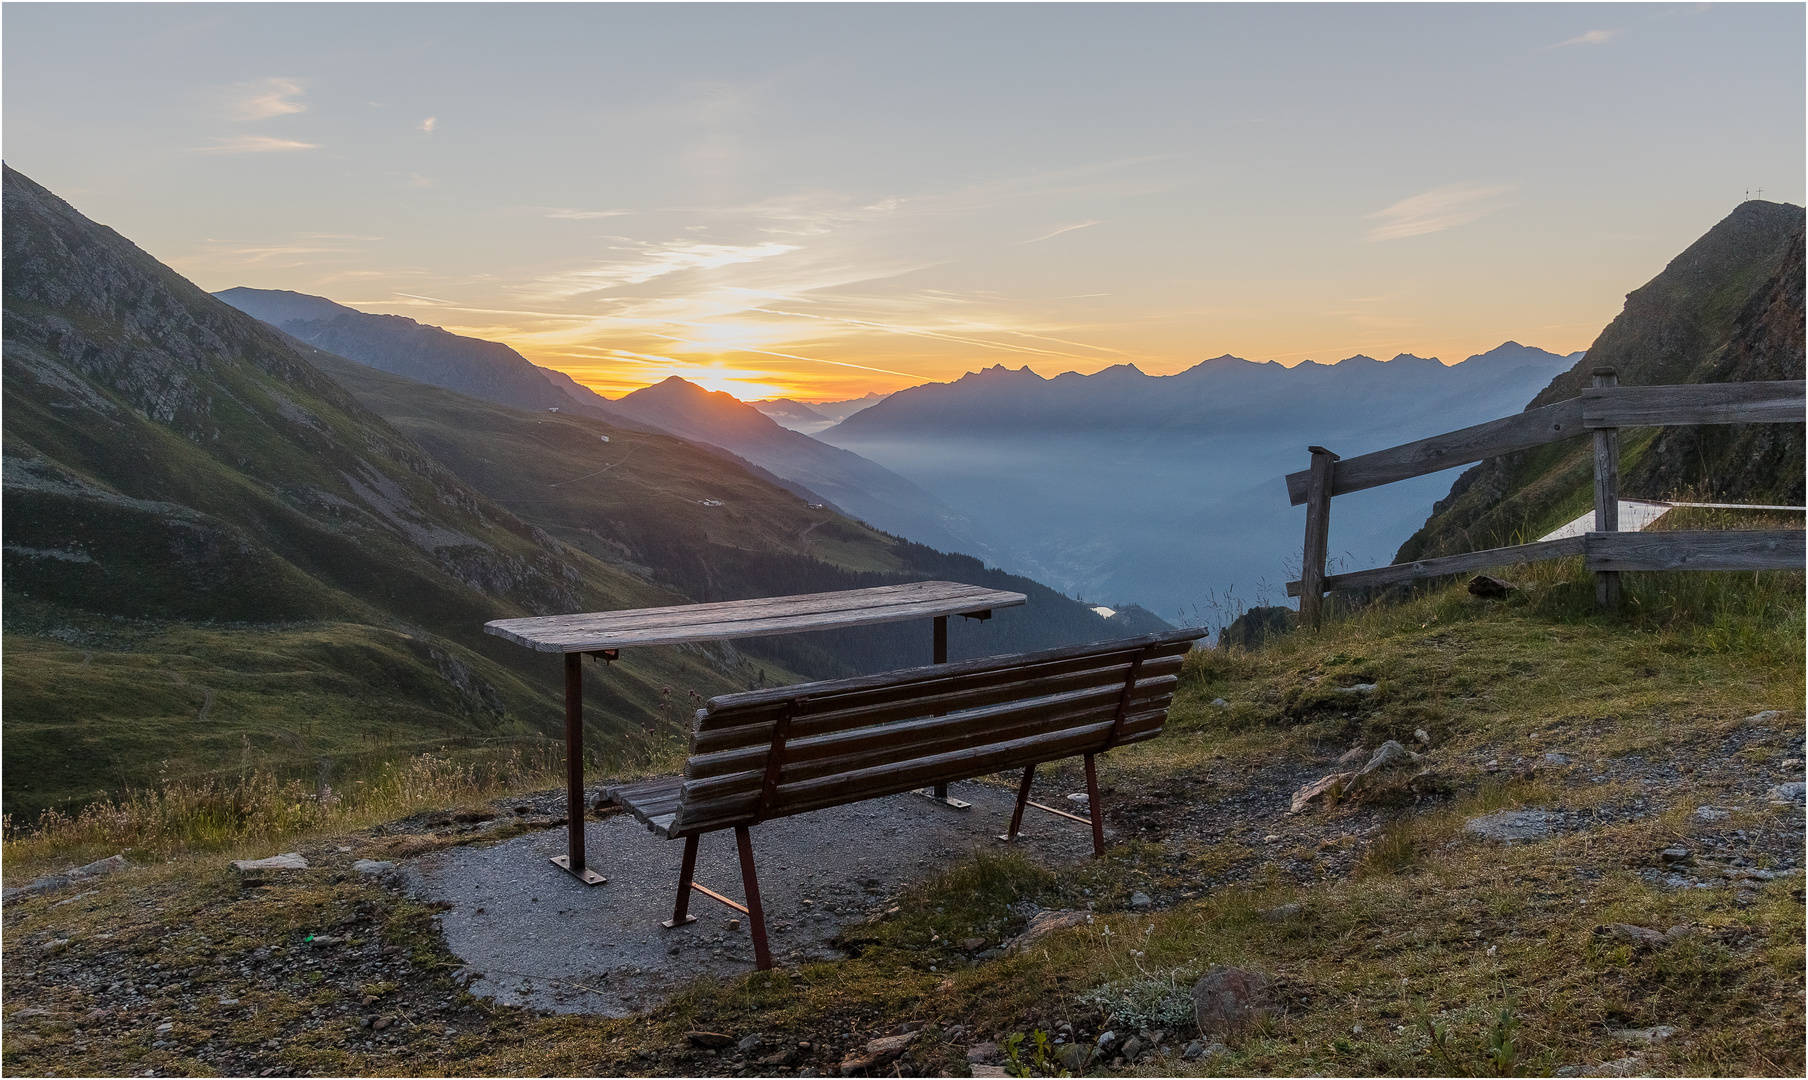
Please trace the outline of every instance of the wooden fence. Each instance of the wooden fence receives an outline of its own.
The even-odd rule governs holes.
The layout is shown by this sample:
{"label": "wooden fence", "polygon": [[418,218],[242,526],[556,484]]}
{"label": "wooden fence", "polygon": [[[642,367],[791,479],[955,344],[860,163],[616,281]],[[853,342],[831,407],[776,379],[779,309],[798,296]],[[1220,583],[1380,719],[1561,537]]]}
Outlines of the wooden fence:
{"label": "wooden fence", "polygon": [[[1288,582],[1288,595],[1301,597],[1301,623],[1318,627],[1325,591],[1393,583],[1580,554],[1596,576],[1597,605],[1605,610],[1618,607],[1621,571],[1800,569],[1807,554],[1802,530],[1707,532],[1622,533],[1618,531],[1618,431],[1619,427],[1747,423],[1803,423],[1808,382],[1796,381],[1620,387],[1613,368],[1594,370],[1593,386],[1578,397],[1478,425],[1344,460],[1324,447],[1312,446],[1310,468],[1286,476],[1291,504],[1308,506],[1301,581]],[[1336,575],[1325,574],[1331,497],[1586,434],[1594,438],[1595,530],[1583,536],[1511,546]]]}

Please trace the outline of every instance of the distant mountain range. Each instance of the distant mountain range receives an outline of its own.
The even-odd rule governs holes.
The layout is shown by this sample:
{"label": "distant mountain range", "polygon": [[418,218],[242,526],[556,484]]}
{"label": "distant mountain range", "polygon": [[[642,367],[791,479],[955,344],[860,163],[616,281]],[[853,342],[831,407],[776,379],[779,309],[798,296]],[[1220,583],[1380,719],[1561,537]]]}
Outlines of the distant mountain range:
{"label": "distant mountain range", "polygon": [[[459,335],[403,317],[364,313],[315,295],[239,287],[215,294],[219,299],[311,345],[383,371],[492,402],[530,410],[560,409],[634,429],[666,432],[718,450],[810,501],[832,506],[884,530],[943,551],[987,555],[989,545],[968,520],[909,481],[876,464],[781,426],[759,411],[726,394],[710,392],[675,377],[612,402],[560,372],[538,367],[504,344]],[[860,400],[823,406],[834,419],[849,414]],[[834,422],[830,415],[822,415],[822,427]]]}
{"label": "distant mountain range", "polygon": [[784,398],[750,402],[752,406],[782,426],[806,434],[813,434],[836,424],[853,414],[884,400],[888,395],[872,392],[860,398],[834,402],[806,403]]}
{"label": "distant mountain range", "polygon": [[[1335,364],[1306,363],[1290,368],[1220,356],[1172,376],[1150,376],[1130,365],[1045,378],[1027,369],[989,368],[957,380],[903,390],[816,436],[899,471],[970,517],[996,543],[1000,565],[1097,602],[1141,605],[1164,617],[1211,618],[1219,607],[1279,598],[1303,534],[1303,514],[1289,505],[1281,476],[1305,465],[1307,444],[1321,444],[1348,456],[1500,416],[1576,360],[1510,342],[1453,366],[1406,354],[1384,363],[1359,355]],[[1446,481],[1431,477],[1343,497],[1333,523],[1332,550],[1347,569],[1383,563],[1426,514]]]}
{"label": "distant mountain range", "polygon": [[[1628,295],[1624,307],[1579,360],[1531,398],[1525,409],[1576,397],[1590,384],[1594,367],[1614,367],[1621,386],[1804,379],[1804,208],[1755,200],[1743,203],[1666,266],[1654,279]],[[1804,437],[1801,425],[1693,425],[1629,430],[1621,436],[1621,497],[1804,505]],[[1481,462],[1462,473],[1428,519],[1399,549],[1396,561],[1485,549],[1531,539],[1591,509],[1593,496],[1592,443],[1572,440]]]}

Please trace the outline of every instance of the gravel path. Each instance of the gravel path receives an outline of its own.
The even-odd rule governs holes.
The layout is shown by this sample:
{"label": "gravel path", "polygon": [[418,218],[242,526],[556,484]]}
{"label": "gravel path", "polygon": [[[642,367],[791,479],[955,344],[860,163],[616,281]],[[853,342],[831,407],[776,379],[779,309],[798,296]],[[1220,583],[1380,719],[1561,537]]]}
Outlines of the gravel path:
{"label": "gravel path", "polygon": [[[402,871],[409,889],[422,899],[448,904],[439,921],[448,947],[466,964],[469,991],[504,1003],[551,1011],[623,1016],[649,1008],[698,975],[742,975],[754,965],[746,917],[696,892],[689,908],[698,921],[669,931],[659,924],[671,914],[683,843],[658,839],[626,813],[586,824],[586,850],[590,866],[609,878],[605,886],[585,887],[547,862],[566,848],[563,827],[531,833],[493,845],[457,847],[411,860]],[[783,966],[838,956],[829,943],[844,925],[882,914],[901,890],[976,850],[1002,852],[1014,795],[998,787],[961,782],[950,793],[973,807],[960,811],[910,793],[768,822],[751,831],[774,961]],[[1091,834],[1085,826],[1029,809],[1017,848],[1042,863],[1072,862],[1091,856]],[[744,900],[732,831],[703,836],[696,874],[698,882],[737,900]],[[1037,802],[1060,797],[1039,791]]]}

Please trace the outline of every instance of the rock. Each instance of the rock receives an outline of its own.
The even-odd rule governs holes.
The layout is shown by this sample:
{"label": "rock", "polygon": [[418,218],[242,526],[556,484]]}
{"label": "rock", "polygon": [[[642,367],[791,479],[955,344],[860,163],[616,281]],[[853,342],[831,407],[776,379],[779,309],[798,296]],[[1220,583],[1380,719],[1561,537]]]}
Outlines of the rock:
{"label": "rock", "polygon": [[65,876],[74,880],[81,880],[113,874],[131,868],[131,864],[121,855],[117,854],[68,871]]}
{"label": "rock", "polygon": [[1798,781],[1777,785],[1770,788],[1767,794],[1770,801],[1775,804],[1787,804],[1800,805],[1804,803],[1805,797],[1808,793],[1808,783]]}
{"label": "rock", "polygon": [[354,862],[352,866],[354,872],[362,874],[379,874],[394,868],[395,862],[364,859],[360,859]]}
{"label": "rock", "polygon": [[726,929],[731,932],[741,930],[741,924],[739,918],[729,918],[726,923]]}
{"label": "rock", "polygon": [[743,1038],[735,1045],[742,1054],[750,1054],[759,1049],[762,1043],[761,1036],[754,1034]]}
{"label": "rock", "polygon": [[974,937],[961,940],[959,944],[960,949],[965,952],[973,953],[983,950],[987,943],[985,938],[981,937]]}
{"label": "rock", "polygon": [[1379,686],[1375,683],[1360,683],[1347,687],[1343,687],[1335,688],[1337,693],[1354,694],[1366,694],[1374,692]]}
{"label": "rock", "polygon": [[1651,1045],[1669,1039],[1677,1033],[1678,1028],[1668,1025],[1657,1025],[1651,1027],[1636,1029],[1609,1030],[1610,1037],[1623,1042],[1641,1045]]}
{"label": "rock", "polygon": [[1597,936],[1612,937],[1639,947],[1654,947],[1668,944],[1669,941],[1664,933],[1630,924],[1618,923],[1597,927],[1594,932]]}
{"label": "rock", "polygon": [[1222,708],[1229,707],[1229,702],[1225,699],[1220,697],[1212,700],[1210,704],[1216,707]]}
{"label": "rock", "polygon": [[876,1039],[869,1042],[861,1053],[847,1057],[840,1063],[839,1070],[843,1077],[867,1070],[881,1067],[894,1061],[901,1056],[916,1037],[916,1032],[908,1032],[903,1034]]}
{"label": "rock", "polygon": [[1674,846],[1662,850],[1659,854],[1661,860],[1667,864],[1687,865],[1693,862],[1692,854],[1689,848],[1681,846]]}
{"label": "rock", "polygon": [[1057,1057],[1063,1068],[1069,1073],[1075,1076],[1082,1075],[1085,1069],[1091,1064],[1095,1051],[1091,1045],[1080,1043],[1069,1043],[1058,1050]]}
{"label": "rock", "polygon": [[1570,758],[1562,753],[1561,752],[1546,752],[1542,757],[1543,762],[1547,764],[1561,766],[1570,764]]}
{"label": "rock", "polygon": [[1765,710],[1742,719],[1740,723],[1745,726],[1754,726],[1767,725],[1775,722],[1782,718],[1783,714],[1781,710]]}
{"label": "rock", "polygon": [[1109,1056],[1113,1051],[1112,1049],[1118,1038],[1115,1032],[1109,1030],[1102,1033],[1095,1042],[1101,1055]]}
{"label": "rock", "polygon": [[278,855],[259,860],[236,860],[231,863],[232,868],[241,873],[302,870],[307,869],[309,864],[305,858],[298,853],[293,852]]}
{"label": "rock", "polygon": [[1204,1046],[1199,1040],[1195,1039],[1184,1047],[1181,1055],[1183,1060],[1193,1061],[1203,1055]]}
{"label": "rock", "polygon": [[1269,978],[1260,972],[1214,965],[1192,988],[1191,995],[1194,1004],[1196,1021],[1201,1035],[1208,1037],[1235,1037],[1271,1013],[1268,994]]}
{"label": "rock", "polygon": [[1420,743],[1428,745],[1431,740],[1429,735],[1423,728],[1414,730],[1414,736]]}
{"label": "rock", "polygon": [[1366,759],[1369,752],[1362,745],[1357,745],[1338,757],[1336,761],[1337,765],[1353,765]]}
{"label": "rock", "polygon": [[346,939],[329,935],[317,935],[310,938],[306,943],[312,946],[322,947],[340,944]]}
{"label": "rock", "polygon": [[1092,918],[1090,913],[1082,911],[1048,910],[1039,912],[1031,918],[1024,931],[1012,941],[1006,951],[1010,953],[1021,953],[1053,931],[1090,922]]}
{"label": "rock", "polygon": [[1636,1054],[1599,1065],[1582,1069],[1578,1075],[1586,1077],[1624,1077],[1636,1075],[1645,1067],[1645,1057],[1641,1054]]}
{"label": "rock", "polygon": [[1696,809],[1692,815],[1695,820],[1705,823],[1710,823],[1722,821],[1729,819],[1731,815],[1728,810],[1720,808],[1703,806]]}
{"label": "rock", "polygon": [[1297,615],[1292,609],[1282,606],[1259,606],[1242,613],[1220,633],[1218,641],[1220,649],[1231,644],[1249,650],[1258,649],[1270,639],[1293,631]]}
{"label": "rock", "polygon": [[1204,1048],[1199,1057],[1206,1059],[1222,1054],[1226,1054],[1230,1052],[1229,1046],[1221,1042],[1213,1042]]}
{"label": "rock", "polygon": [[41,1008],[21,1008],[10,1015],[9,1020],[16,1022],[37,1018],[50,1015],[49,1011]]}
{"label": "rock", "polygon": [[1143,1053],[1145,1045],[1141,1039],[1133,1036],[1125,1042],[1122,1048],[1122,1054],[1126,1062],[1133,1064]]}
{"label": "rock", "polygon": [[701,1049],[716,1050],[724,1050],[736,1045],[736,1041],[732,1036],[721,1033],[699,1030],[693,1030],[686,1033],[686,1039],[693,1046]]}
{"label": "rock", "polygon": [[1672,944],[1695,935],[1695,931],[1692,926],[1684,925],[1677,925],[1668,929],[1664,935],[1666,941]]}
{"label": "rock", "polygon": [[1296,902],[1280,905],[1272,908],[1259,910],[1259,915],[1265,920],[1271,922],[1281,922],[1298,915],[1302,909],[1302,905]]}
{"label": "rock", "polygon": [[995,1042],[987,1041],[972,1045],[966,1052],[966,1061],[970,1064],[988,1063],[997,1061],[1001,1055],[1001,1050]]}
{"label": "rock", "polygon": [[804,1051],[799,1047],[794,1046],[759,1060],[757,1064],[769,1068],[787,1068],[794,1065],[802,1056]]}
{"label": "rock", "polygon": [[384,1030],[391,1026],[394,1022],[393,1018],[389,1017],[379,1017],[374,1020],[371,1025],[374,1030]]}
{"label": "rock", "polygon": [[1292,796],[1289,813],[1296,814],[1303,812],[1316,802],[1334,803],[1343,795],[1346,785],[1356,774],[1351,772],[1341,772],[1330,774],[1300,788]]}
{"label": "rock", "polygon": [[1548,838],[1553,824],[1561,818],[1557,815],[1542,811],[1502,811],[1471,819],[1464,824],[1464,831],[1482,838],[1504,842],[1529,842]]}
{"label": "rock", "polygon": [[1519,588],[1515,584],[1484,574],[1478,574],[1468,582],[1467,589],[1470,594],[1487,599],[1503,599]]}
{"label": "rock", "polygon": [[970,1072],[973,1077],[1007,1077],[1012,1075],[1005,1067],[996,1065],[975,1064],[970,1067]]}
{"label": "rock", "polygon": [[1153,904],[1152,898],[1147,894],[1139,890],[1133,893],[1129,902],[1132,909],[1143,910],[1150,908]]}

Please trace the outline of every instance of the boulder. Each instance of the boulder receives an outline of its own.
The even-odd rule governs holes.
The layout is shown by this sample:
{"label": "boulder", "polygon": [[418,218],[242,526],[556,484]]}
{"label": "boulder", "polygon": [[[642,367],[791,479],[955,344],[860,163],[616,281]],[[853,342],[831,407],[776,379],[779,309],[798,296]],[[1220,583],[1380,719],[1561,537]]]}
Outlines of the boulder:
{"label": "boulder", "polygon": [[1269,995],[1270,981],[1262,972],[1213,965],[1191,990],[1197,1024],[1202,1037],[1216,1039],[1234,1038],[1273,1013]]}
{"label": "boulder", "polygon": [[236,860],[231,863],[232,868],[241,873],[251,873],[275,871],[290,871],[307,869],[309,864],[299,852],[291,852],[257,860]]}
{"label": "boulder", "polygon": [[736,1046],[737,1041],[734,1037],[721,1033],[699,1030],[695,1030],[686,1032],[686,1038],[691,1045],[701,1049],[715,1050],[720,1051]]}
{"label": "boulder", "polygon": [[1303,812],[1316,802],[1333,803],[1342,797],[1348,782],[1356,775],[1352,772],[1340,772],[1327,775],[1300,788],[1292,796],[1289,812],[1295,814]]}
{"label": "boulder", "polygon": [[869,1042],[861,1052],[849,1056],[840,1063],[839,1072],[844,1076],[879,1068],[891,1063],[901,1056],[916,1037],[916,1032],[908,1032],[903,1034],[876,1039]]}

